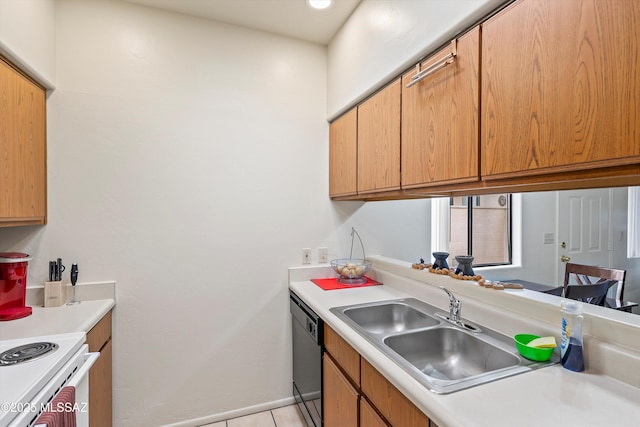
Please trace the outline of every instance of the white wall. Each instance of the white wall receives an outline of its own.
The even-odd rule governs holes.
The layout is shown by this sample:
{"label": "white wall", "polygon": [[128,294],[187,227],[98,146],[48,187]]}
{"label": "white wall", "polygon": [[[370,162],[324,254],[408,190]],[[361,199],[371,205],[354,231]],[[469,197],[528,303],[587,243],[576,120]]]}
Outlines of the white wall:
{"label": "white wall", "polygon": [[326,195],[327,126],[324,120],[325,78],[325,51],[318,46],[119,2],[81,0],[59,2],[57,14],[58,89],[51,98],[52,193],[47,241],[69,259],[79,259],[84,278],[118,280],[117,301],[114,390],[117,426],[152,426],[218,413],[290,397],[290,346],[285,268],[300,261],[299,248],[314,245],[332,229],[325,214],[331,210]]}
{"label": "white wall", "polygon": [[363,97],[372,93],[375,89],[451,39],[506,1],[506,0],[363,0],[328,46],[328,118],[333,119]]}
{"label": "white wall", "polygon": [[[627,272],[625,285],[624,300],[640,302],[640,258],[627,259],[627,223],[628,209],[627,211],[628,191],[626,186],[621,188],[616,188],[612,190],[612,198],[614,209],[611,221],[612,227],[612,248],[613,268],[625,269]],[[634,313],[640,313],[640,309],[636,307]]]}
{"label": "white wall", "polygon": [[227,412],[291,398],[290,320],[288,310],[287,267],[301,263],[301,247],[313,247],[313,260],[317,259],[316,247],[328,246],[330,259],[348,255],[351,226],[356,226],[369,254],[383,254],[387,251],[419,255],[428,251],[429,201],[416,201],[412,213],[404,213],[408,202],[371,203],[331,202],[328,197],[328,125],[326,121],[326,49],[316,45],[122,2],[105,0],[59,0],[56,4],[57,87],[48,100],[48,150],[49,222],[47,226],[0,229],[0,249],[28,251],[34,258],[29,267],[29,286],[42,286],[49,259],[61,256],[67,264],[79,262],[81,282],[117,280],[117,303],[114,320],[114,426],[156,426],[204,416],[201,424]]}
{"label": "white wall", "polygon": [[[426,259],[431,255],[431,201],[427,199],[419,200],[380,201],[376,202],[333,202],[333,208],[334,222],[341,252],[334,255],[348,258],[351,242],[350,232],[352,225],[362,238],[367,255],[380,255],[391,256],[397,259],[415,261],[422,257]],[[360,254],[359,244],[356,239],[354,246],[354,254]]]}
{"label": "white wall", "polygon": [[55,84],[55,0],[0,0],[0,53],[7,57],[47,88],[52,89]]}

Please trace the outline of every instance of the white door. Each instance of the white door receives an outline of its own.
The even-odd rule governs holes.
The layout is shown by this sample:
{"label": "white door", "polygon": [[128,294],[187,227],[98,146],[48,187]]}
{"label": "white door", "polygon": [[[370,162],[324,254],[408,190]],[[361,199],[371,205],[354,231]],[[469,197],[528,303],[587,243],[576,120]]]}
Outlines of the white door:
{"label": "white door", "polygon": [[563,191],[558,192],[558,210],[557,215],[558,233],[558,256],[557,260],[558,270],[558,283],[563,283],[566,262],[604,267],[611,267],[612,261],[611,234],[611,189],[591,189],[589,190]]}

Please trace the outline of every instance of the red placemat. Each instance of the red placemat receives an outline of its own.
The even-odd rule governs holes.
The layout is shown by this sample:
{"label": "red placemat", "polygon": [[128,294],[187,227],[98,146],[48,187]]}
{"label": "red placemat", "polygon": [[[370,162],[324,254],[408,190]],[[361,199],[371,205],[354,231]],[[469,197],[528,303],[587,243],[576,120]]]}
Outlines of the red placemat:
{"label": "red placemat", "polygon": [[353,288],[369,286],[381,285],[383,284],[370,278],[366,276],[364,276],[367,280],[367,282],[363,284],[352,284],[354,285],[338,283],[337,278],[312,279],[310,280],[324,290],[331,290]]}

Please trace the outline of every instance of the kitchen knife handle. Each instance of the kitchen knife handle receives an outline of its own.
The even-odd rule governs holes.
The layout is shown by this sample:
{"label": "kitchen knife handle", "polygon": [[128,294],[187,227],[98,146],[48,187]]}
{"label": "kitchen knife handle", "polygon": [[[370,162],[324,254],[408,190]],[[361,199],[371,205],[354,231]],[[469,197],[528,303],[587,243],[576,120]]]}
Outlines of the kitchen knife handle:
{"label": "kitchen knife handle", "polygon": [[56,280],[58,281],[62,280],[62,274],[64,270],[65,272],[65,267],[62,263],[62,259],[61,258],[57,258],[57,269]]}
{"label": "kitchen knife handle", "polygon": [[75,263],[73,263],[71,268],[70,277],[71,282],[72,286],[75,286],[77,281],[78,275],[78,265]]}

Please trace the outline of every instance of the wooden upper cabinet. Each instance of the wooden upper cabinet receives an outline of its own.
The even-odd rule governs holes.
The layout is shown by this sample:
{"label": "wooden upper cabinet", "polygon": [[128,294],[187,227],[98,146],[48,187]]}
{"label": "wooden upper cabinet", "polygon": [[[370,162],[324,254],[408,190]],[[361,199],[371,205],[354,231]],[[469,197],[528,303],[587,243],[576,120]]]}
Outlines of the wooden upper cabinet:
{"label": "wooden upper cabinet", "polygon": [[353,108],[330,124],[329,165],[329,192],[331,197],[341,196],[356,195],[357,189],[357,108]]}
{"label": "wooden upper cabinet", "polygon": [[486,179],[570,171],[628,164],[640,163],[640,2],[636,0],[594,0],[572,1],[544,0],[520,0],[482,25],[482,174]]}
{"label": "wooden upper cabinet", "polygon": [[46,135],[45,90],[23,75],[0,56],[0,227],[9,225],[46,224]]}
{"label": "wooden upper cabinet", "polygon": [[401,122],[402,142],[401,167],[402,171],[402,188],[411,188],[462,182],[479,181],[478,151],[479,147],[479,91],[480,39],[479,28],[476,27],[420,64],[420,69],[424,70],[435,64],[455,50],[456,55],[451,62],[435,71],[411,87],[406,87],[417,73],[416,68],[402,76],[402,118]]}
{"label": "wooden upper cabinet", "polygon": [[358,193],[365,193],[400,189],[400,113],[401,81],[398,79],[358,106],[357,135],[357,187]]}

